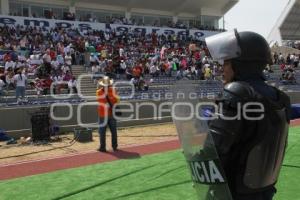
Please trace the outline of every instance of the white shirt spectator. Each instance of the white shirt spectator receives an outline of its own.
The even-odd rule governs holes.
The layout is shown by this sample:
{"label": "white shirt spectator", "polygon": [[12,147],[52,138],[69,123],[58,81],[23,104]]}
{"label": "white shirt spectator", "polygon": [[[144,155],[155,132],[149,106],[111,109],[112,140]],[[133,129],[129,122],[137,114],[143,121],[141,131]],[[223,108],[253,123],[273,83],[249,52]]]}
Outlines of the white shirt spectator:
{"label": "white shirt spectator", "polygon": [[209,62],[209,60],[207,56],[205,56],[202,61],[203,64],[208,64]]}
{"label": "white shirt spectator", "polygon": [[1,78],[0,80],[0,91],[2,91],[5,84],[3,80]]}
{"label": "white shirt spectator", "polygon": [[64,49],[64,54],[67,55],[70,51],[70,46],[66,46]]}
{"label": "white shirt spectator", "polygon": [[120,65],[121,69],[125,70],[127,67],[126,63],[125,62],[121,62]]}
{"label": "white shirt spectator", "polygon": [[99,58],[95,55],[91,55],[90,58],[90,62],[96,62],[100,63]]}
{"label": "white shirt spectator", "polygon": [[101,67],[97,65],[93,65],[92,68],[92,74],[95,74],[99,72],[100,68]]}
{"label": "white shirt spectator", "polygon": [[14,69],[15,67],[15,62],[11,61],[7,62],[5,64],[5,70],[6,70],[11,67],[12,68]]}
{"label": "white shirt spectator", "polygon": [[72,64],[72,59],[71,55],[66,55],[65,57],[65,61],[66,65],[67,65],[71,66]]}
{"label": "white shirt spectator", "polygon": [[104,34],[105,38],[106,41],[110,40],[110,35],[107,33]]}
{"label": "white shirt spectator", "polygon": [[121,48],[120,47],[119,52],[120,57],[123,57],[124,55],[124,50],[125,49]]}
{"label": "white shirt spectator", "polygon": [[290,59],[293,63],[294,61],[295,55],[294,57],[293,53],[291,56],[290,54]]}
{"label": "white shirt spectator", "polygon": [[284,60],[284,58],[282,54],[279,55],[279,60],[282,61]]}
{"label": "white shirt spectator", "polygon": [[70,88],[77,87],[77,81],[76,80],[72,81],[74,80],[69,80],[68,83],[68,87]]}
{"label": "white shirt spectator", "polygon": [[195,66],[191,66],[191,71],[193,74],[196,70]]}
{"label": "white shirt spectator", "polygon": [[154,65],[153,64],[150,68],[150,73],[152,74],[156,73],[157,69],[158,68]]}
{"label": "white shirt spectator", "polygon": [[14,76],[14,81],[16,82],[16,86],[19,87],[25,87],[26,86],[26,82],[27,78],[24,74],[19,75],[21,74],[17,74],[15,75]]}
{"label": "white shirt spectator", "polygon": [[55,85],[60,84],[63,82],[63,77],[61,76],[56,76],[52,77],[52,79]]}
{"label": "white shirt spectator", "polygon": [[65,65],[64,64],[61,68],[62,71],[64,71],[62,72],[66,74],[68,70],[69,72],[70,70],[69,66]]}
{"label": "white shirt spectator", "polygon": [[6,75],[6,82],[8,85],[12,83],[14,83],[14,77],[13,76],[11,77],[8,75]]}

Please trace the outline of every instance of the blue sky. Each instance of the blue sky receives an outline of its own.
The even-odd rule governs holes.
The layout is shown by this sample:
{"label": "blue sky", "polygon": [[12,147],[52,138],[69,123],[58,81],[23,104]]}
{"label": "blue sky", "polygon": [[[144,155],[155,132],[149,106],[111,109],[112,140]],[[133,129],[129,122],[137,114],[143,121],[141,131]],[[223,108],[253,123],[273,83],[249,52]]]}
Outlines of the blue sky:
{"label": "blue sky", "polygon": [[259,33],[265,37],[268,37],[269,33],[276,23],[282,11],[283,11],[289,0],[240,0],[225,16],[225,29],[230,30],[236,28],[240,31],[253,31]]}

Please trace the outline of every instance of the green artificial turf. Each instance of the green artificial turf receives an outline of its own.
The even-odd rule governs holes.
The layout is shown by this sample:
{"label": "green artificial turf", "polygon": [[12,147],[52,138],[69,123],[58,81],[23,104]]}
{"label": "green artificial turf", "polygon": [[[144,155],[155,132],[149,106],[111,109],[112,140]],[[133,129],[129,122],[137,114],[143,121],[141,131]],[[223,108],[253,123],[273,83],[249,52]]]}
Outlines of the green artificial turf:
{"label": "green artificial turf", "polygon": [[[27,200],[39,199],[43,200],[54,199],[74,199],[91,200],[95,199],[104,200],[182,200],[192,200],[197,199],[196,194],[192,186],[191,179],[182,154],[180,150],[163,153],[150,155],[135,159],[127,160],[122,160],[73,169],[58,171],[51,173],[38,175],[6,181],[0,182],[0,200]],[[290,128],[289,146],[288,144],[287,153],[281,173],[278,185],[278,191],[275,200],[296,200],[300,199],[299,179],[300,177],[300,148],[298,144],[300,143],[300,128]]]}
{"label": "green artificial turf", "polygon": [[31,200],[36,199],[97,199],[101,200],[126,199],[138,200],[142,199],[147,200],[160,199],[158,200],[169,199],[175,200],[190,199],[195,199],[196,195],[193,189],[183,156],[179,151],[173,151],[168,153],[156,154],[142,157],[137,159],[125,160],[121,160],[109,163],[95,165],[73,169],[60,171],[2,182],[0,182],[0,199],[10,200],[25,199]]}
{"label": "green artificial turf", "polygon": [[288,147],[286,151],[285,159],[282,167],[280,175],[278,184],[277,185],[277,193],[275,197],[275,200],[300,200],[300,181],[299,183],[300,177],[300,127],[292,127],[294,128],[290,128],[289,134]]}

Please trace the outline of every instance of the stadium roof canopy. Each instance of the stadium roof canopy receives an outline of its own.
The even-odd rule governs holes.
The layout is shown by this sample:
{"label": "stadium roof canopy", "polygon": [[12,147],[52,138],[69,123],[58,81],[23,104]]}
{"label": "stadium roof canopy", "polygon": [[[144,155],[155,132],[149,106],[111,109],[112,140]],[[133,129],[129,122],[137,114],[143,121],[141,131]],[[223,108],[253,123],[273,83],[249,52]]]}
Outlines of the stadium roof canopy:
{"label": "stadium roof canopy", "polygon": [[274,44],[276,41],[281,47],[283,39],[284,40],[300,40],[300,0],[290,0],[285,8],[276,24],[272,30],[268,38],[269,42]]}
{"label": "stadium roof canopy", "polygon": [[[222,16],[238,2],[238,0],[87,0],[83,3],[103,4],[104,5],[118,7],[125,8],[129,11],[133,11],[136,9],[152,10],[172,13],[175,15],[182,13],[189,13],[193,15],[201,15],[218,16]],[[72,0],[78,3],[81,1],[76,0]]]}

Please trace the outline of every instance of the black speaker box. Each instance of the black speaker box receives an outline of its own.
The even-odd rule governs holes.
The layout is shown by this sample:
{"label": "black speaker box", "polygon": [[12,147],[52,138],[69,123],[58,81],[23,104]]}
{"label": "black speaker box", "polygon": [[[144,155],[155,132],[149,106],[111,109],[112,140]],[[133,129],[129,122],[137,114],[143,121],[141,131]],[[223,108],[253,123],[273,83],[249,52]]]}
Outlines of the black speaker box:
{"label": "black speaker box", "polygon": [[32,132],[32,140],[35,141],[39,141],[50,140],[50,133],[49,129],[50,125],[49,120],[49,115],[47,114],[35,114],[31,116]]}

